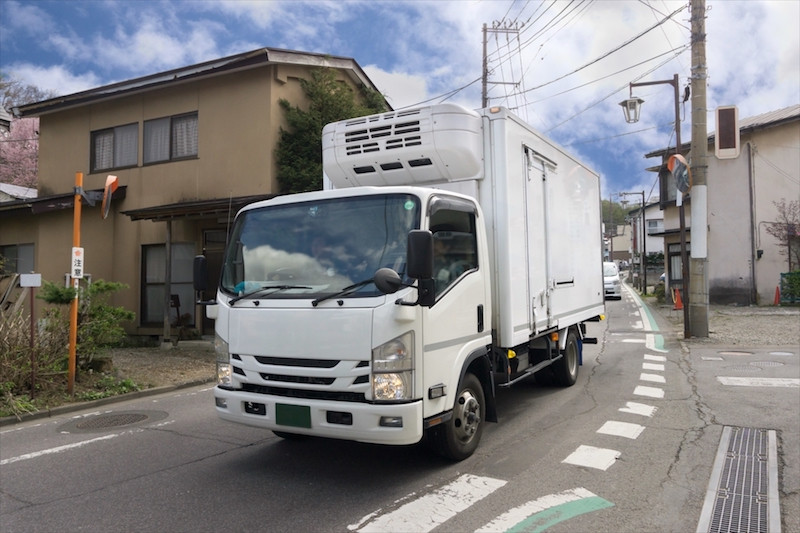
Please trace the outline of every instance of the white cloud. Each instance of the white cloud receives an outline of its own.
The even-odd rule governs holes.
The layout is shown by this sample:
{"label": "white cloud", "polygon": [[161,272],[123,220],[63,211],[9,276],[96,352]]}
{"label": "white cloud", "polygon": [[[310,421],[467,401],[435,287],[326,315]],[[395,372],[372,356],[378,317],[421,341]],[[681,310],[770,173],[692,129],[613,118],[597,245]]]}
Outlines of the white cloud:
{"label": "white cloud", "polygon": [[87,72],[80,74],[74,72],[62,65],[46,67],[24,63],[9,65],[8,70],[12,78],[37,87],[45,91],[52,92],[58,95],[64,95],[84,91],[102,85],[101,79],[93,72]]}
{"label": "white cloud", "polygon": [[375,85],[385,96],[394,109],[398,109],[421,102],[427,98],[426,80],[424,77],[395,72],[387,72],[374,65],[369,65],[362,68]]}

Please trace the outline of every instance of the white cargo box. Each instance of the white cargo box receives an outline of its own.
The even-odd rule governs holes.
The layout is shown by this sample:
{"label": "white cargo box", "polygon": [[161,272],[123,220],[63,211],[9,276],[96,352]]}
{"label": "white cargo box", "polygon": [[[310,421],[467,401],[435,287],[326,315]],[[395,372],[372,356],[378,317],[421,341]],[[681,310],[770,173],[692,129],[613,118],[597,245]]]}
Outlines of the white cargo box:
{"label": "white cargo box", "polygon": [[476,199],[485,214],[491,261],[493,312],[492,323],[498,347],[515,347],[544,332],[567,327],[604,313],[600,187],[598,175],[502,107],[474,112],[450,103],[398,112],[393,112],[329,124],[323,131],[323,165],[328,187],[343,188],[364,185],[407,185],[433,187],[466,194]]}

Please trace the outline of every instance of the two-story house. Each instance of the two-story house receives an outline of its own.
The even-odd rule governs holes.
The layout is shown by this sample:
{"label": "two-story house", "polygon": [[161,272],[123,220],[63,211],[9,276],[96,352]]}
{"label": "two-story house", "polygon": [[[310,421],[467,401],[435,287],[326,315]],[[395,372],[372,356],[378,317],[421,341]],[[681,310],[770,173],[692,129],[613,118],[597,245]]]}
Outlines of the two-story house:
{"label": "two-story house", "polygon": [[[658,198],[655,202],[645,204],[644,211],[641,206],[628,212],[627,218],[630,222],[631,230],[630,253],[631,271],[630,275],[635,287],[641,287],[641,283],[638,279],[644,274],[640,260],[643,255],[650,257],[654,254],[663,253],[664,249],[663,234],[663,216],[659,206]],[[646,280],[647,286],[652,286],[658,283],[662,269],[660,264],[654,265],[648,258]]]}
{"label": "two-story house", "polygon": [[[767,226],[778,221],[777,201],[800,201],[800,103],[783,109],[739,120],[740,152],[737,156],[721,159],[715,156],[714,134],[709,136],[707,180],[707,231],[708,253],[707,266],[709,303],[743,305],[772,304],[781,273],[788,271],[788,259],[782,251],[786,243],[779,243],[766,230]],[[668,285],[681,286],[681,265],[678,209],[676,205],[677,190],[673,177],[666,167],[667,158],[674,153],[674,149],[647,153],[646,158],[659,157],[662,164],[650,170],[659,172],[664,231],[664,245]],[[690,253],[692,225],[689,195],[684,204],[687,248]],[[681,152],[690,158],[689,145],[684,143]]]}
{"label": "two-story house", "polygon": [[130,288],[115,295],[112,303],[136,311],[137,323],[125,326],[129,334],[167,337],[181,314],[181,324],[192,324],[208,334],[212,329],[196,305],[192,282],[192,260],[197,253],[206,255],[213,275],[218,275],[229,224],[240,206],[278,194],[274,152],[285,117],[279,99],[304,108],[307,99],[299,83],[318,67],[334,68],[340,81],[357,90],[362,87],[378,90],[354,59],[310,53],[264,48],[19,107],[21,117],[40,117],[38,197],[0,205],[0,249],[24,250],[32,266],[46,280],[64,284],[73,242],[73,198],[77,172],[82,172],[85,191],[102,191],[108,174],[117,176],[119,184],[107,218],[102,218],[99,202],[93,208],[83,201],[80,242],[85,251],[85,275],[125,283]]}

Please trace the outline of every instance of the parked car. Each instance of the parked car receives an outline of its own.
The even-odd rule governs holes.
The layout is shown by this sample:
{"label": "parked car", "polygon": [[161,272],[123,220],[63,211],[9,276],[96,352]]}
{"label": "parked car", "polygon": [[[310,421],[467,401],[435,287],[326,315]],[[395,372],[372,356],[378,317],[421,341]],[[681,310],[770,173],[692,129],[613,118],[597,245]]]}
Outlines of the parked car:
{"label": "parked car", "polygon": [[604,280],[604,291],[605,299],[621,299],[621,282],[618,267],[614,262],[603,262]]}

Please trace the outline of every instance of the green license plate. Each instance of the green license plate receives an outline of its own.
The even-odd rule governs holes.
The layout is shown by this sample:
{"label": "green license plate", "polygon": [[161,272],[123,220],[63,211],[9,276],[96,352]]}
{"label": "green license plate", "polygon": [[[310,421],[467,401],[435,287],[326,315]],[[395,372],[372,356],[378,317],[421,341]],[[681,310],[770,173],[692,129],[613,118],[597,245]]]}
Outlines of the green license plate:
{"label": "green license plate", "polygon": [[310,407],[306,406],[301,406],[282,404],[276,404],[276,424],[294,427],[307,428],[311,428],[311,424]]}

